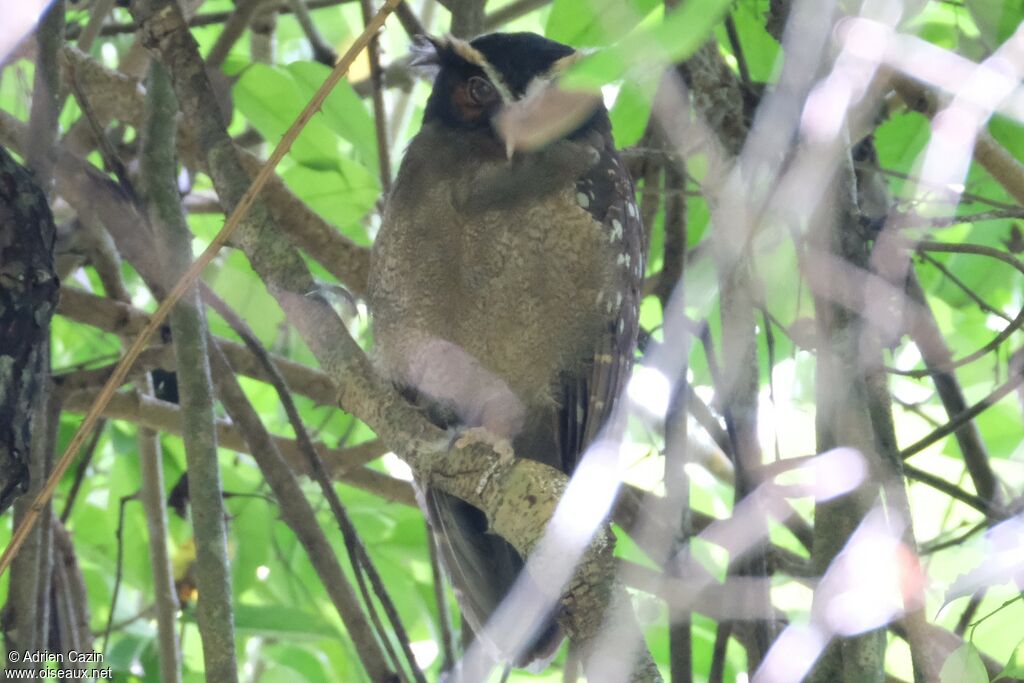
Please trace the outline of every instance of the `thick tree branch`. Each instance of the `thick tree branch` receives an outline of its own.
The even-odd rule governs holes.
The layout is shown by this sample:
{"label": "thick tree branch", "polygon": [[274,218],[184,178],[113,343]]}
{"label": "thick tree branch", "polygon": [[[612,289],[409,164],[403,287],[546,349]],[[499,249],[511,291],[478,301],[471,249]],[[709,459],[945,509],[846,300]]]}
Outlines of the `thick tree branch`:
{"label": "thick tree branch", "polygon": [[44,381],[42,377],[49,352],[49,321],[55,309],[59,290],[53,262],[53,251],[56,231],[45,195],[25,169],[18,165],[5,149],[0,148],[0,290],[0,357],[7,360],[0,365],[0,512],[6,510],[29,486],[29,454],[34,415],[37,411]]}
{"label": "thick tree branch", "polygon": [[[175,353],[192,511],[192,524],[196,542],[197,619],[202,640],[206,676],[229,683],[238,679],[236,659],[230,564],[227,551],[227,533],[217,452],[213,392],[208,355],[206,322],[199,304],[198,291],[194,288],[185,294],[169,314]],[[191,234],[181,207],[177,189],[173,131],[176,106],[168,77],[161,64],[152,62],[141,163],[151,222],[156,232],[156,242],[166,259],[164,275],[169,281],[178,279],[191,262]]]}
{"label": "thick tree branch", "polygon": [[[24,156],[28,172],[17,164],[6,149],[0,148],[0,464],[6,467],[0,478],[0,512],[14,502],[15,524],[38,514],[43,520],[26,538],[23,551],[13,562],[2,623],[7,650],[42,651],[47,647],[52,616],[50,594],[52,570],[52,503],[34,509],[29,497],[14,501],[25,490],[33,496],[43,489],[51,470],[59,420],[59,404],[50,393],[50,323],[59,286],[53,263],[55,228],[47,197],[52,189],[59,107],[59,76],[56,57],[62,42],[65,9],[63,0],[56,1],[42,17],[36,32],[37,54],[28,137]],[[39,663],[9,662],[11,669],[37,669]]]}

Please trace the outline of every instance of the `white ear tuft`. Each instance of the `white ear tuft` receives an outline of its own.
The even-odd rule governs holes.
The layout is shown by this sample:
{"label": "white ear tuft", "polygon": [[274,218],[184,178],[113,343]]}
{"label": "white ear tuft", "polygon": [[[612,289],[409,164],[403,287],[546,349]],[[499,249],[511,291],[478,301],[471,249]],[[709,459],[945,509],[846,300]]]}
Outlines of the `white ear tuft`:
{"label": "white ear tuft", "polygon": [[439,50],[442,44],[441,40],[429,35],[420,34],[413,37],[410,47],[411,60],[408,65],[415,76],[431,82],[435,79],[440,69],[440,59]]}

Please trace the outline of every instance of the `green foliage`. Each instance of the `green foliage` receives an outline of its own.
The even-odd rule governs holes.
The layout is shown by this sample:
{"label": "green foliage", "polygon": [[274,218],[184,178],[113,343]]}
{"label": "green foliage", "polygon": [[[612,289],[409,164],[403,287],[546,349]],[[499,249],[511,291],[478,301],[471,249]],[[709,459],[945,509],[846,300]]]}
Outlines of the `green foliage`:
{"label": "green foliage", "polygon": [[1005,679],[1019,679],[1024,678],[1024,640],[1022,640],[1013,650],[1005,667],[995,680]]}
{"label": "green foliage", "polygon": [[975,647],[970,642],[966,642],[948,656],[940,672],[940,683],[987,683],[989,679],[980,655]]}

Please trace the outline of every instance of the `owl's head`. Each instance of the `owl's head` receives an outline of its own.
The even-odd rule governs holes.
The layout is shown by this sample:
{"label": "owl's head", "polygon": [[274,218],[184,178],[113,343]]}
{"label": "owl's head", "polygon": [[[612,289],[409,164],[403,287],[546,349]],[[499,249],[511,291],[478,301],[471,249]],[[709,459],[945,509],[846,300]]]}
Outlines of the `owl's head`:
{"label": "owl's head", "polygon": [[[496,119],[512,110],[525,110],[525,102],[551,90],[550,86],[562,72],[579,59],[581,53],[568,46],[532,33],[493,33],[467,41],[448,36],[440,38],[420,36],[414,47],[414,64],[434,75],[434,86],[424,114],[424,123],[437,122],[460,129],[477,130],[496,127]],[[601,104],[589,97],[586,104],[586,115],[571,123],[574,128],[580,128]],[[548,107],[542,107],[541,117],[549,117],[552,97],[548,97]]]}

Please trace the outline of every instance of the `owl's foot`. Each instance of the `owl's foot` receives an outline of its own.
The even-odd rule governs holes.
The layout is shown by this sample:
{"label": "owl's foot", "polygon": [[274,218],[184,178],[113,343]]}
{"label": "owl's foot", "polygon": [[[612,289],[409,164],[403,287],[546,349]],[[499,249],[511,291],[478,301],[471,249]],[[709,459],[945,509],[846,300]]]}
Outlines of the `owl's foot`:
{"label": "owl's foot", "polygon": [[498,454],[500,464],[508,464],[514,457],[514,451],[509,440],[484,427],[474,427],[458,432],[454,441],[454,447],[461,450],[476,444],[485,444]]}

